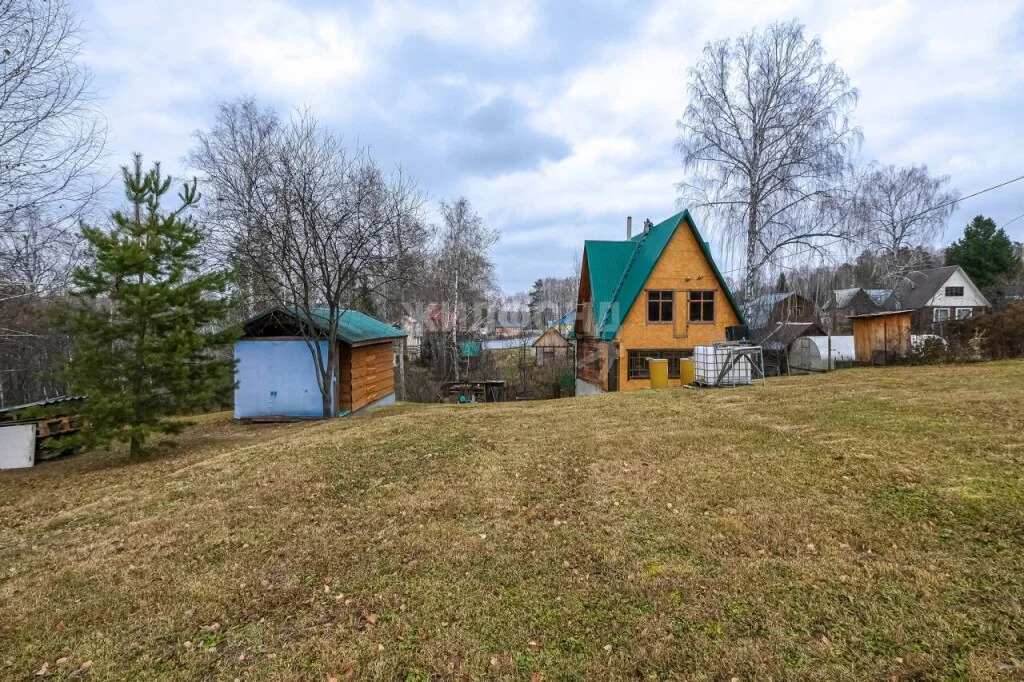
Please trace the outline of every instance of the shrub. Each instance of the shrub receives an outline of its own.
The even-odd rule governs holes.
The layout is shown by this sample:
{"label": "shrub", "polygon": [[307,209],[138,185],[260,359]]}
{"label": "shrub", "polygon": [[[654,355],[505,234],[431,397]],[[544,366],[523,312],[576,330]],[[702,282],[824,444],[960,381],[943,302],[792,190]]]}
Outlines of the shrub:
{"label": "shrub", "polygon": [[1015,358],[1024,356],[1024,301],[1014,301],[1001,309],[986,315],[950,323],[947,329],[947,337],[950,345],[949,352],[954,359],[967,360]]}
{"label": "shrub", "polygon": [[940,337],[934,336],[926,336],[920,342],[911,344],[911,348],[906,360],[909,364],[937,364],[950,361],[950,354],[946,341]]}

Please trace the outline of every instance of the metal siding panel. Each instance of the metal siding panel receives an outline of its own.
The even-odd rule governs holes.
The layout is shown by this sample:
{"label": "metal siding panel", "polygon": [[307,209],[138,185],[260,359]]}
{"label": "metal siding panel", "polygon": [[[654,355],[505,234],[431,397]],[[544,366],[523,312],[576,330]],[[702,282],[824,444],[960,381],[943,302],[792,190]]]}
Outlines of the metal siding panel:
{"label": "metal siding panel", "polygon": [[[305,341],[297,340],[246,340],[235,342],[236,380],[234,418],[245,418],[263,416],[322,417],[322,398],[316,380],[314,359]],[[320,341],[321,351],[326,357],[327,349],[326,342]]]}

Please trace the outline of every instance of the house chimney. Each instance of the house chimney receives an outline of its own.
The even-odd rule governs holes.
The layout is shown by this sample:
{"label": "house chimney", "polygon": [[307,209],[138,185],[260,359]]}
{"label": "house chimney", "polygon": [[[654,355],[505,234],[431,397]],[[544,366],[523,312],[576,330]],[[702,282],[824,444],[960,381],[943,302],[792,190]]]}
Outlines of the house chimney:
{"label": "house chimney", "polygon": [[626,224],[626,230],[627,240],[631,239],[632,235],[632,217],[627,215]]}
{"label": "house chimney", "polygon": [[653,226],[653,222],[649,219],[645,219],[644,224],[644,233],[647,234]]}

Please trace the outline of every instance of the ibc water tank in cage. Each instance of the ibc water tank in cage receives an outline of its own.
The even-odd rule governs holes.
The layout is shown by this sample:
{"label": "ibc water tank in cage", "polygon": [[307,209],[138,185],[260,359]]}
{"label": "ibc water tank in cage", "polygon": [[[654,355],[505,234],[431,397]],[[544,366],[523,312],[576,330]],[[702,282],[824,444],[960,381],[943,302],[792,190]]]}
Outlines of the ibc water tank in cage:
{"label": "ibc water tank in cage", "polygon": [[711,386],[723,386],[750,385],[752,376],[752,366],[749,354],[754,347],[729,345],[704,345],[694,347],[694,358],[695,382],[700,385]]}

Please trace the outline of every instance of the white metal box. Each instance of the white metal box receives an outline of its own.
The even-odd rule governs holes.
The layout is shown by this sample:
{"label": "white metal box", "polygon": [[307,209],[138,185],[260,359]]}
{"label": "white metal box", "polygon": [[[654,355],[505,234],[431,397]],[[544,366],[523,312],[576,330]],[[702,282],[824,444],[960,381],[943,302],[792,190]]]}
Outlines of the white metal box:
{"label": "white metal box", "polygon": [[0,427],[0,469],[28,468],[34,465],[36,438],[36,424],[20,424]]}

